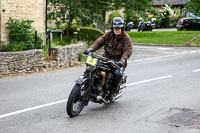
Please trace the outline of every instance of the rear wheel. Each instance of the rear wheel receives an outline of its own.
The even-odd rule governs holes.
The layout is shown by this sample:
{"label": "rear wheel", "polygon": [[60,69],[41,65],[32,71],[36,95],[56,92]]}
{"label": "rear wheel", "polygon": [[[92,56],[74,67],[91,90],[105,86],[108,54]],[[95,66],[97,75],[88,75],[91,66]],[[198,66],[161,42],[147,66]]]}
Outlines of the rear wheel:
{"label": "rear wheel", "polygon": [[84,90],[85,85],[83,84],[84,85],[80,85],[76,84],[73,88],[69,96],[66,108],[67,114],[71,117],[73,117],[79,115],[79,114],[82,110],[86,104],[86,100],[84,100],[84,92],[85,88]]}

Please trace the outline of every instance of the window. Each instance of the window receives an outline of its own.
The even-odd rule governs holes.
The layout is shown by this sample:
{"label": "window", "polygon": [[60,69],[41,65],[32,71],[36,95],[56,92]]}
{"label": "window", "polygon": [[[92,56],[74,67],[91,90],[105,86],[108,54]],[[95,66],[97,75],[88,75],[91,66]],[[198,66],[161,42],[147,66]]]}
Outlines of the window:
{"label": "window", "polygon": [[184,22],[184,24],[189,24],[190,22],[190,20],[189,19],[185,19]]}
{"label": "window", "polygon": [[198,24],[198,20],[196,19],[192,19],[192,23],[194,24]]}
{"label": "window", "polygon": [[197,23],[200,24],[200,19],[197,19]]}

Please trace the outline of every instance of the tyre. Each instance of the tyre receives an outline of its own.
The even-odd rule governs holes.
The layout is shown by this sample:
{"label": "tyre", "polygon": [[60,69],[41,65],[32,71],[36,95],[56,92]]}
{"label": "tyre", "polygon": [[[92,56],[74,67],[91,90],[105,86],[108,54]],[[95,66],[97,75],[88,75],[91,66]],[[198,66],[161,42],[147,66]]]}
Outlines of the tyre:
{"label": "tyre", "polygon": [[187,29],[186,28],[182,28],[182,31],[186,31]]}
{"label": "tyre", "polygon": [[82,110],[84,107],[86,103],[86,101],[85,101],[83,96],[81,95],[85,92],[82,91],[84,87],[84,83],[83,85],[80,85],[76,84],[73,88],[70,94],[68,99],[66,108],[67,114],[71,117],[73,117],[79,115],[79,114]]}

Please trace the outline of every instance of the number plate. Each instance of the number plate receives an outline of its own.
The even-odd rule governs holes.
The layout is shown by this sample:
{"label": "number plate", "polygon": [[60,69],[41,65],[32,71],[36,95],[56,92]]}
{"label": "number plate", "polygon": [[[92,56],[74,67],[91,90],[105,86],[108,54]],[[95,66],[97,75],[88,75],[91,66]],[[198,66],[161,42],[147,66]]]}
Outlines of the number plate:
{"label": "number plate", "polygon": [[97,59],[96,58],[92,58],[92,56],[88,56],[86,60],[86,64],[88,64],[92,66],[95,66],[97,63]]}

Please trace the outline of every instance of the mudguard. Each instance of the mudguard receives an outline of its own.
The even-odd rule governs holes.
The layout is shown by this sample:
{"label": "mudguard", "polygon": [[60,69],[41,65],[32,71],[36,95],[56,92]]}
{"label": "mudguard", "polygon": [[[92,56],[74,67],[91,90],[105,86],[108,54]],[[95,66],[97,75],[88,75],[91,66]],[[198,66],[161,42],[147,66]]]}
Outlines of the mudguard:
{"label": "mudguard", "polygon": [[87,81],[87,78],[83,76],[79,77],[79,79],[75,81],[75,83],[81,85],[86,81]]}

